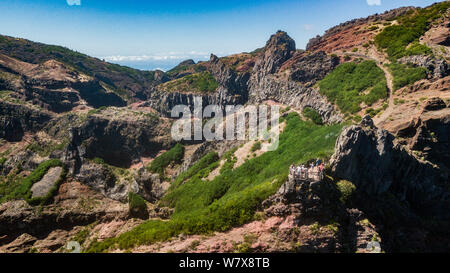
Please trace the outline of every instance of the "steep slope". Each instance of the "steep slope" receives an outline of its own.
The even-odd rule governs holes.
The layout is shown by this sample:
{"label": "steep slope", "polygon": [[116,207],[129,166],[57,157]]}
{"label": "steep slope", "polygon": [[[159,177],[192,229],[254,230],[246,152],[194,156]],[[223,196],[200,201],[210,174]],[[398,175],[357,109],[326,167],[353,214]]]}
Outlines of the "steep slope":
{"label": "steep slope", "polygon": [[33,42],[27,40],[5,36],[0,36],[0,53],[27,63],[36,64],[42,64],[51,60],[55,60],[75,69],[79,72],[91,77],[97,82],[102,82],[108,85],[118,93],[131,100],[142,99],[146,99],[151,91],[153,86],[161,82],[161,73],[153,71],[142,71],[118,65],[105,62],[100,60],[68,49],[60,46],[49,45]]}

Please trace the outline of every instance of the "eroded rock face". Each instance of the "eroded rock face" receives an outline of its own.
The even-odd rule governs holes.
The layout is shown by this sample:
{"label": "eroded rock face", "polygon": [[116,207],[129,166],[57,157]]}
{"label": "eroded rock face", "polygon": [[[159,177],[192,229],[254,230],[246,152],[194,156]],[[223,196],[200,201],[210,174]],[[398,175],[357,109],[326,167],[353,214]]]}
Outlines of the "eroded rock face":
{"label": "eroded rock face", "polygon": [[407,147],[415,152],[418,152],[420,156],[429,161],[442,167],[450,168],[450,156],[449,152],[450,146],[450,109],[441,98],[436,97],[428,100],[423,107],[420,114],[412,117],[410,121],[403,124],[392,130],[392,131],[397,137],[401,137],[403,142]]}
{"label": "eroded rock face", "polygon": [[340,59],[335,56],[329,56],[322,51],[302,57],[292,65],[290,79],[296,81],[308,84],[308,86],[314,85],[316,82],[322,79],[335,68],[339,65]]}
{"label": "eroded rock face", "polygon": [[109,168],[100,164],[90,163],[84,163],[78,173],[75,176],[77,180],[87,185],[93,189],[114,200],[124,201],[127,197],[128,191],[128,186],[122,183],[118,183],[117,179]]}
{"label": "eroded rock face", "polygon": [[[267,100],[273,100],[301,110],[307,107],[315,109],[322,117],[325,122],[338,122],[342,120],[342,117],[326,99],[320,95],[316,89],[309,87],[315,82],[324,76],[338,64],[336,59],[332,57],[327,57],[325,53],[321,52],[295,60],[295,58],[287,60],[292,57],[295,46],[291,41],[292,39],[284,32],[277,32],[268,42],[263,50],[263,53],[256,62],[253,72],[248,84],[249,98],[250,103],[258,104]],[[291,70],[290,75],[287,79],[273,74],[285,66]]]}
{"label": "eroded rock face", "polygon": [[439,79],[449,75],[450,73],[450,69],[446,61],[437,59],[431,56],[417,55],[415,56],[406,56],[398,60],[399,63],[408,64],[412,64],[417,67],[422,67],[428,69],[429,73],[429,77],[435,79]]}
{"label": "eroded rock face", "polygon": [[307,107],[313,108],[315,110],[320,114],[325,122],[338,122],[342,120],[343,116],[337,112],[332,104],[328,103],[324,97],[322,97],[316,89],[307,87],[299,83],[292,81],[287,81],[278,79],[271,75],[269,75],[262,78],[252,78],[249,88],[250,91],[249,96],[249,102],[257,104],[267,100],[273,100],[296,108],[302,110]]}
{"label": "eroded rock face", "polygon": [[80,127],[72,128],[69,146],[66,155],[67,160],[74,160],[78,153],[78,157],[91,158],[99,157],[109,164],[121,167],[128,167],[134,162],[138,162],[141,156],[157,154],[161,149],[170,147],[171,142],[168,138],[169,134],[169,129],[161,125],[159,121],[150,119],[142,120],[136,120],[116,119],[110,117],[98,116],[90,116]]}
{"label": "eroded rock face", "polygon": [[150,173],[144,169],[140,169],[138,173],[135,178],[136,184],[137,184],[137,188],[136,192],[149,202],[155,202],[161,199],[165,193],[166,193],[170,186],[170,182],[161,181],[159,175]]}
{"label": "eroded rock face", "polygon": [[27,106],[9,103],[4,101],[0,101],[0,138],[3,138],[8,141],[12,141],[12,142],[21,140],[25,132],[36,132],[43,128],[46,123],[52,118],[51,114],[26,107]]}
{"label": "eroded rock face", "polygon": [[21,234],[27,233],[33,236],[39,236],[57,228],[69,228],[78,225],[87,225],[102,217],[107,213],[97,211],[89,212],[71,211],[67,211],[64,213],[60,213],[56,211],[45,211],[40,213],[21,199],[20,201],[13,201],[0,205],[0,235],[7,235],[5,241],[7,242]]}
{"label": "eroded rock face", "polygon": [[407,202],[415,213],[445,219],[450,218],[450,195],[445,185],[448,181],[448,174],[428,163],[419,160],[409,153],[400,145],[396,143],[393,135],[386,131],[373,126],[369,116],[366,116],[361,125],[356,125],[345,128],[336,142],[335,152],[331,159],[332,172],[335,177],[350,181],[356,185],[357,190],[373,197],[380,196],[387,193],[393,194],[400,202]]}
{"label": "eroded rock face", "polygon": [[169,92],[157,89],[151,94],[151,99],[146,103],[150,106],[160,112],[163,116],[171,117],[171,112],[174,107],[178,105],[186,105],[193,111],[195,102],[193,98],[198,97],[202,101],[202,109],[209,105],[218,105],[223,107],[226,105],[243,105],[248,99],[247,83],[250,76],[249,73],[238,74],[229,68],[216,56],[212,54],[211,56],[208,70],[214,77],[219,84],[218,88],[215,93],[207,94],[184,93],[178,92]]}

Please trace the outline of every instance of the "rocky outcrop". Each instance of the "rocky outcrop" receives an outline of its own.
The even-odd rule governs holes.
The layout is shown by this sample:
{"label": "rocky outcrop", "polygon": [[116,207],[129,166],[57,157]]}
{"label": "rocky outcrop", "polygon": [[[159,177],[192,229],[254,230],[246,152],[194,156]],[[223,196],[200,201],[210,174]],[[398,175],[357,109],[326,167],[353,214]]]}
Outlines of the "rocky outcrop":
{"label": "rocky outcrop", "polygon": [[450,155],[448,151],[450,150],[450,110],[442,99],[438,98],[432,98],[425,103],[421,114],[413,119],[395,132],[397,136],[406,139],[405,144],[412,150],[419,152],[424,159],[439,165],[450,169]]}
{"label": "rocky outcrop", "polygon": [[300,82],[308,85],[309,86],[313,85],[318,81],[322,79],[335,68],[338,66],[340,61],[338,57],[334,56],[330,56],[321,51],[315,53],[300,57],[299,60],[295,60],[295,61],[290,68],[291,72],[289,78],[294,81]]}
{"label": "rocky outcrop", "polygon": [[[382,239],[378,236],[379,228],[369,222],[366,214],[356,208],[346,208],[345,204],[339,200],[341,194],[333,182],[326,178],[322,181],[311,182],[298,182],[294,181],[293,177],[289,175],[289,178],[281,187],[277,193],[262,203],[266,217],[294,217],[293,221],[296,228],[305,230],[305,226],[310,230],[314,230],[313,234],[309,235],[302,243],[298,250],[302,252],[316,252],[321,248],[326,247],[328,252],[371,252],[370,245],[375,241],[379,246]],[[325,228],[331,231],[327,240],[323,236]],[[322,227],[327,224],[327,228]],[[382,251],[381,247],[378,251]]]}
{"label": "rocky outcrop", "polygon": [[387,131],[374,127],[373,122],[367,115],[360,124],[348,127],[343,130],[337,141],[334,154],[331,159],[332,174],[336,177],[350,181],[356,185],[358,191],[368,196],[373,197],[391,194],[400,202],[409,204],[411,211],[419,215],[444,219],[450,218],[450,193],[447,189],[448,173],[444,173],[439,169],[428,163],[418,160],[395,141],[395,137]]}
{"label": "rocky outcrop", "polygon": [[116,176],[112,172],[108,167],[101,164],[89,163],[84,163],[79,171],[75,176],[77,180],[87,185],[91,188],[114,200],[125,201],[127,197],[128,191],[128,186],[122,183],[118,183]]}
{"label": "rocky outcrop", "polygon": [[439,79],[444,77],[450,75],[450,68],[445,60],[437,59],[431,56],[419,55],[413,56],[407,56],[402,58],[398,60],[399,63],[406,64],[411,64],[416,67],[422,67],[428,69],[429,78],[435,79]]}
{"label": "rocky outcrop", "polygon": [[253,73],[270,74],[276,73],[283,63],[289,59],[292,56],[296,49],[295,42],[292,38],[288,36],[286,32],[282,31],[278,31],[277,33],[271,36],[264,49],[264,52],[261,57],[257,60],[253,69]]}
{"label": "rocky outcrop", "polygon": [[161,199],[165,193],[166,193],[170,186],[169,182],[162,181],[159,176],[159,174],[154,174],[150,173],[145,169],[140,169],[135,177],[136,186],[136,193],[138,194],[148,201],[153,203]]}
{"label": "rocky outcrop", "polygon": [[[334,107],[323,98],[316,89],[307,87],[306,81],[310,85],[331,71],[337,63],[335,58],[327,57],[323,52],[315,54],[309,57],[304,57],[297,60],[287,60],[292,56],[295,45],[290,37],[284,32],[276,32],[267,43],[260,57],[256,62],[248,87],[249,93],[249,102],[257,104],[267,100],[273,100],[288,105],[297,109],[302,110],[307,107],[315,109],[322,117],[325,122],[337,122],[342,120],[342,116],[335,111]],[[285,65],[291,68],[290,80],[273,74],[279,70],[285,62],[290,64]],[[319,71],[324,67],[325,71]]]}
{"label": "rocky outcrop", "polygon": [[304,108],[309,107],[317,111],[322,117],[325,122],[330,123],[342,121],[343,116],[337,112],[332,104],[328,103],[326,99],[320,95],[316,89],[307,87],[299,83],[292,81],[285,81],[269,75],[263,78],[252,78],[249,88],[250,91],[249,96],[249,101],[252,103],[260,103],[267,100],[273,100],[293,107],[302,111]]}
{"label": "rocky outcrop", "polygon": [[63,168],[61,167],[53,167],[55,168],[50,168],[48,171],[41,180],[31,186],[32,198],[41,198],[46,196],[54,186],[56,186],[61,177],[63,173]]}
{"label": "rocky outcrop", "polygon": [[[130,119],[118,119],[118,118],[99,115],[92,115],[80,125],[71,129],[70,142],[66,152],[66,162],[71,166],[76,157],[93,159],[97,157],[102,159],[108,164],[120,167],[129,167],[131,164],[139,162],[141,156],[149,156],[157,154],[162,149],[167,149],[171,144],[169,127],[159,122],[159,120],[150,118],[134,119],[131,116]],[[72,163],[67,162],[72,160]]]}
{"label": "rocky outcrop", "polygon": [[34,133],[42,129],[47,122],[52,119],[52,115],[46,112],[33,109],[26,106],[25,105],[15,104],[3,101],[0,101],[0,137],[8,141],[20,141],[25,133],[25,132],[29,132]]}
{"label": "rocky outcrop", "polygon": [[[203,107],[210,105],[242,105],[248,102],[258,104],[266,100],[273,100],[302,110],[306,107],[312,108],[321,114],[325,122],[337,122],[342,120],[342,116],[336,112],[333,106],[326,101],[315,89],[309,88],[335,68],[339,63],[339,58],[327,55],[323,52],[319,52],[309,55],[296,53],[294,40],[281,30],[272,35],[264,48],[255,58],[255,64],[251,72],[237,73],[216,56],[212,54],[207,66],[207,69],[219,83],[219,87],[214,94],[203,94],[172,92],[167,92],[163,90],[156,90],[152,93],[151,98],[146,104],[157,110],[165,116],[170,116],[172,108],[177,105],[187,105],[193,110],[195,96],[201,98]],[[277,74],[284,73],[285,69],[289,71],[288,77],[281,77]]]}
{"label": "rocky outcrop", "polygon": [[12,240],[21,234],[27,233],[28,234],[36,237],[48,234],[51,231],[59,228],[62,229],[66,229],[81,225],[87,225],[97,220],[104,219],[107,214],[105,211],[98,211],[84,212],[76,210],[66,211],[63,213],[56,211],[45,210],[40,212],[28,205],[25,201],[21,200],[22,201],[13,201],[0,205],[0,237],[7,236],[1,243],[6,243]]}
{"label": "rocky outcrop", "polygon": [[155,109],[164,116],[171,117],[171,112],[174,107],[178,105],[185,105],[191,108],[191,113],[194,108],[194,98],[198,98],[201,99],[203,108],[209,105],[218,105],[223,107],[226,105],[242,105],[246,103],[248,99],[247,83],[250,76],[249,73],[238,74],[229,68],[216,56],[212,54],[210,60],[209,67],[209,71],[220,85],[214,94],[200,93],[167,92],[166,90],[156,89],[151,95],[151,99],[145,104]]}

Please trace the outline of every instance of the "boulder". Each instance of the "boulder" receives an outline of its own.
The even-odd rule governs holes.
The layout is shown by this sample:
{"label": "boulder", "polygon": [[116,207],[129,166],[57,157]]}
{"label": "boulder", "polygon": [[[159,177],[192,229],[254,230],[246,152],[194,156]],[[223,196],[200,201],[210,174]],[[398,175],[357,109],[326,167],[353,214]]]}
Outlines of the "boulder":
{"label": "boulder", "polygon": [[110,169],[106,166],[101,164],[91,163],[86,163],[82,165],[82,166],[78,174],[74,177],[81,182],[87,185],[93,189],[114,200],[123,201],[127,199],[128,190],[128,186],[122,183],[118,183],[117,179]]}
{"label": "boulder", "polygon": [[58,182],[60,178],[63,173],[63,168],[61,167],[53,167],[55,168],[50,168],[48,171],[40,181],[36,183],[31,187],[32,197],[33,198],[41,198],[46,196],[50,191]]}
{"label": "boulder", "polygon": [[166,182],[160,180],[159,174],[153,174],[149,172],[145,169],[140,169],[137,174],[135,178],[137,185],[137,190],[136,192],[149,202],[155,202],[161,199],[170,187],[170,183]]}

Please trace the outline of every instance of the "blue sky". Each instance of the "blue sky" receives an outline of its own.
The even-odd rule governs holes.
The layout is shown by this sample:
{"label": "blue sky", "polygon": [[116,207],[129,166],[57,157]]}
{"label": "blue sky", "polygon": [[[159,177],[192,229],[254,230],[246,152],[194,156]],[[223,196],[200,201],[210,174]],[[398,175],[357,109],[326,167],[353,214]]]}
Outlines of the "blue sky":
{"label": "blue sky", "polygon": [[309,39],[342,22],[352,19],[366,16],[402,6],[427,6],[437,1],[421,0],[295,0],[225,0],[200,0],[196,1],[178,0],[152,1],[118,0],[103,1],[95,0],[1,0],[0,34],[24,38],[45,43],[61,45],[95,57],[104,58],[110,61],[142,69],[150,69],[161,68],[165,70],[188,58],[199,60],[208,59],[210,52],[222,56],[245,51],[250,51],[263,46],[271,34],[280,29],[286,31],[297,42],[297,48],[304,48]]}

